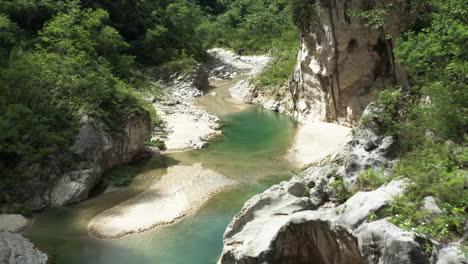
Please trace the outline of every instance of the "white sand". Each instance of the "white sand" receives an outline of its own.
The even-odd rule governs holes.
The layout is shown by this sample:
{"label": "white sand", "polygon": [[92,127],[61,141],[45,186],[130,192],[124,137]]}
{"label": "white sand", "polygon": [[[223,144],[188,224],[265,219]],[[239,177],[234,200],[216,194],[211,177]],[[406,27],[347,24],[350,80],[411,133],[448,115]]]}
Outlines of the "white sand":
{"label": "white sand", "polygon": [[93,218],[88,225],[88,229],[91,235],[101,238],[118,238],[128,234],[146,231],[156,227],[170,224],[199,209],[204,202],[214,195],[236,184],[237,182],[211,170],[205,168],[200,164],[196,164],[192,166],[175,166],[168,168],[168,173],[159,181],[148,190],[133,198],[123,203],[105,211]]}
{"label": "white sand", "polygon": [[289,151],[286,157],[291,163],[298,167],[302,168],[320,161],[328,156],[334,154],[343,148],[346,143],[350,140],[350,134],[351,130],[350,128],[334,124],[315,121],[309,121],[300,127],[294,140],[292,148]]}
{"label": "white sand", "polygon": [[186,114],[175,114],[173,115],[167,115],[162,117],[166,123],[170,126],[171,131],[168,135],[165,144],[168,152],[184,151],[191,149],[197,149],[203,147],[209,139],[221,133],[220,131],[213,129],[210,123],[195,119],[191,116]]}
{"label": "white sand", "polygon": [[154,105],[165,125],[164,130],[167,132],[162,134],[164,135],[153,134],[152,140],[157,141],[161,140],[164,141],[168,152],[172,152],[183,151],[193,149],[199,149],[205,146],[208,140],[222,132],[218,130],[219,126],[219,117],[210,114],[205,110],[179,98],[174,100],[164,101],[155,103]]}

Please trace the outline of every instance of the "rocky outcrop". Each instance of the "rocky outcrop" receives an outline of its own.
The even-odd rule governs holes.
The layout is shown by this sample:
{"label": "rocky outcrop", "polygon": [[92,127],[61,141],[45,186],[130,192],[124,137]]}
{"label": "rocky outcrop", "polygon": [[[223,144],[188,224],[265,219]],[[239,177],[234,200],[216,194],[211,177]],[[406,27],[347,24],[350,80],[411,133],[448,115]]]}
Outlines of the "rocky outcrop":
{"label": "rocky outcrop", "polygon": [[[397,196],[402,193],[403,181],[393,182],[373,192],[359,193],[340,206],[313,210],[318,205],[308,196],[306,180],[297,177],[292,180],[275,186],[248,201],[242,210],[233,220],[225,232],[223,253],[218,263],[223,264],[244,263],[248,264],[261,263],[287,263],[295,264],[308,263],[339,264],[374,263],[429,263],[422,249],[413,239],[413,233],[405,232],[385,221],[369,222],[369,215],[388,205]],[[398,252],[398,256],[383,242],[397,247],[404,247],[406,252]],[[380,235],[382,239],[375,239]]]}
{"label": "rocky outcrop", "polygon": [[[399,26],[402,22],[402,15],[405,11],[401,6],[402,1],[390,0],[367,1],[357,0],[324,0],[320,1],[310,1],[315,14],[300,28],[302,41],[297,64],[290,88],[299,116],[306,117],[313,117],[321,121],[334,122],[346,124],[352,124],[374,98],[373,91],[382,89],[396,81],[401,83],[405,81],[406,77],[401,67],[396,62],[392,51],[395,44],[394,38],[399,36],[400,31]],[[352,18],[348,15],[348,10],[366,10],[386,7],[392,5],[386,23],[377,29],[364,28],[359,20]]]}
{"label": "rocky outcrop", "polygon": [[270,90],[265,90],[259,89],[258,85],[254,79],[249,79],[245,80],[241,80],[234,86],[229,89],[231,96],[240,100],[245,103],[261,105],[263,108],[281,113],[287,115],[292,115],[295,113],[294,108],[294,103],[287,89],[283,87],[280,87],[273,92]]}
{"label": "rocky outcrop", "polygon": [[[244,72],[248,72],[249,76],[254,76],[263,71],[268,64],[270,62],[271,58],[267,56],[242,56],[238,55],[231,51],[220,48],[214,48],[207,51],[214,58],[214,62],[208,66],[209,71],[212,78],[216,78],[219,74],[220,69],[227,73],[227,77],[233,78],[238,74]],[[232,73],[233,69],[237,74]],[[226,74],[221,74],[220,78],[221,77]]]}
{"label": "rocky outcrop", "polygon": [[113,131],[104,124],[96,120],[91,119],[86,116],[81,119],[81,126],[73,144],[74,158],[77,162],[76,167],[71,171],[64,173],[62,168],[53,165],[53,159],[50,166],[42,169],[50,173],[47,180],[38,177],[32,188],[34,195],[26,204],[33,210],[39,210],[49,206],[61,206],[77,202],[87,198],[91,189],[99,182],[101,174],[105,171],[117,165],[130,162],[136,156],[145,150],[144,140],[148,138],[150,134],[150,117],[146,114],[131,114],[125,119],[117,130]]}
{"label": "rocky outcrop", "polygon": [[21,215],[15,214],[0,214],[0,232],[11,232],[15,233],[20,232],[24,230],[31,224],[30,220]]}
{"label": "rocky outcrop", "polygon": [[209,88],[209,80],[208,82],[209,74],[205,69],[203,65],[197,65],[192,71],[186,74],[172,76],[170,81],[166,84],[162,84],[163,87],[172,94],[173,94],[184,99],[193,99],[197,97],[203,96],[205,90]]}
{"label": "rocky outcrop", "polygon": [[[240,213],[232,220],[225,232],[223,252],[217,264],[257,264],[272,263],[299,264],[303,263],[334,264],[430,264],[446,263],[463,264],[467,262],[461,253],[460,244],[456,243],[448,245],[438,244],[434,241],[429,241],[413,232],[405,231],[382,218],[380,213],[397,197],[402,195],[407,182],[402,180],[393,181],[373,191],[356,193],[343,203],[343,192],[355,190],[359,173],[368,168],[385,170],[392,167],[398,156],[398,151],[393,138],[374,134],[378,123],[367,117],[369,121],[358,127],[350,141],[343,151],[318,165],[307,169],[290,180],[276,185],[247,201]],[[423,247],[424,243],[433,243],[432,255],[425,252]],[[366,116],[378,112],[378,108],[371,106],[366,112]]]}
{"label": "rocky outcrop", "polygon": [[157,109],[162,121],[158,131],[153,131],[152,137],[152,141],[161,141],[165,142],[166,150],[169,152],[183,151],[193,149],[200,149],[207,146],[209,140],[222,133],[219,129],[220,125],[220,119],[216,116],[209,113],[205,110],[177,96],[173,95],[169,97],[155,102],[153,106]]}
{"label": "rocky outcrop", "polygon": [[124,123],[119,134],[113,136],[105,132],[96,124],[85,118],[73,146],[74,151],[82,161],[79,166],[80,168],[64,175],[57,181],[51,191],[50,197],[50,201],[53,206],[60,206],[80,201],[88,197],[90,191],[98,182],[102,173],[106,170],[120,164],[127,163],[144,150],[145,146],[144,141],[150,135],[150,120],[148,116],[137,114],[131,114]]}
{"label": "rocky outcrop", "polygon": [[375,119],[381,111],[381,109],[373,105],[369,105],[364,112],[362,116],[364,120],[368,120],[365,124],[361,123],[354,131],[354,134],[351,141],[347,144],[343,152],[344,160],[344,165],[339,173],[350,189],[355,187],[357,183],[358,175],[366,169],[371,169],[385,173],[397,162],[399,155],[399,148],[395,138],[391,136],[380,135],[375,132],[379,130],[379,124],[377,119]]}
{"label": "rocky outcrop", "polygon": [[33,244],[28,240],[19,234],[8,232],[0,232],[0,264],[46,264],[48,259],[47,255],[35,248]]}

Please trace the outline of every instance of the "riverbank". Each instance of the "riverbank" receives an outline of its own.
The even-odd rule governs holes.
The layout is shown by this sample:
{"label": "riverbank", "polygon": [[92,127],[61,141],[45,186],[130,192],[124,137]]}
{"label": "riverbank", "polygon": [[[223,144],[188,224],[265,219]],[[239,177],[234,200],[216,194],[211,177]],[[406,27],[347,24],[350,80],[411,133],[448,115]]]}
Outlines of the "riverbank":
{"label": "riverbank", "polygon": [[350,139],[350,134],[351,130],[350,128],[330,123],[314,121],[310,121],[304,123],[299,129],[295,137],[293,144],[286,157],[289,161],[297,167],[303,168],[319,162],[328,156],[331,156],[343,149]]}
{"label": "riverbank", "polygon": [[235,185],[235,181],[202,166],[202,164],[196,164],[192,166],[177,166],[169,167],[167,174],[163,176],[161,180],[154,184],[150,189],[123,203],[101,213],[92,219],[88,226],[90,234],[99,238],[118,238],[129,234],[146,231],[156,227],[171,224],[184,217],[194,212],[205,202],[214,195]]}
{"label": "riverbank", "polygon": [[[106,239],[120,238],[126,235],[136,233],[171,224],[194,212],[211,197],[235,185],[237,182],[209,169],[205,168],[201,163],[190,166],[175,166],[169,167],[167,173],[149,189],[137,196],[101,213],[93,218],[88,225],[89,234],[95,237]],[[228,82],[232,75],[222,75],[227,77],[223,81],[211,74],[213,92],[206,94],[190,83],[198,83],[200,78],[206,77],[200,69],[191,77],[186,77],[184,81],[177,81],[167,89],[169,93],[166,97],[154,103],[154,107],[158,109],[164,125],[164,133],[156,135],[152,140],[164,140],[167,149],[164,153],[181,152],[189,150],[204,148],[209,140],[222,133],[218,130],[220,119],[203,108],[210,109],[213,104],[232,105],[235,113],[247,107],[239,102],[232,102],[230,96],[223,96],[227,89],[224,85],[224,81]],[[267,56],[254,56],[242,57],[236,56],[231,52],[215,49],[218,58],[237,74],[244,72],[251,74],[264,68],[269,60]],[[216,90],[217,86],[223,86],[220,90],[220,101],[218,101]],[[197,99],[211,95],[210,101],[203,101]],[[216,74],[220,77],[220,68],[216,68]],[[181,96],[182,93],[191,96]]]}

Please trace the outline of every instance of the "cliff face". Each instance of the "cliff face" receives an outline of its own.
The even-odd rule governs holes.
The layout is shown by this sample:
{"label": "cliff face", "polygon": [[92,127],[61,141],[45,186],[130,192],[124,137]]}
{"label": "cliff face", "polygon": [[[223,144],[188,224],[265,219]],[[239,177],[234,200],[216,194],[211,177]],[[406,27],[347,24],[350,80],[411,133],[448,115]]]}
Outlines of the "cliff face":
{"label": "cliff face", "polygon": [[111,135],[103,129],[103,125],[87,118],[83,118],[81,126],[72,148],[79,161],[77,168],[69,173],[62,174],[60,169],[53,167],[45,168],[50,174],[48,182],[38,179],[33,188],[35,194],[34,198],[29,201],[28,205],[34,210],[39,210],[48,206],[60,206],[78,202],[87,198],[91,189],[98,183],[101,176],[104,171],[120,164],[127,163],[144,150],[144,140],[150,135],[150,120],[149,116],[142,114],[132,114],[127,117],[115,135]]}
{"label": "cliff face", "polygon": [[312,20],[307,22],[301,29],[302,44],[298,57],[298,61],[290,87],[290,91],[295,102],[296,110],[300,116],[322,121],[352,124],[374,98],[373,91],[381,89],[396,82],[403,83],[406,78],[400,66],[396,64],[392,50],[395,44],[393,39],[389,39],[388,36],[398,37],[400,31],[399,26],[403,21],[401,11],[395,8],[395,14],[389,14],[388,19],[383,27],[376,29],[364,28],[359,20],[348,17],[348,10],[367,10],[377,8],[382,8],[390,4],[396,5],[398,1],[390,0],[365,1],[361,0],[322,0],[315,3],[315,12],[312,16]]}
{"label": "cliff face", "polygon": [[[378,123],[370,122],[366,127],[360,126],[344,150],[327,162],[307,169],[290,180],[273,186],[264,192],[251,198],[234,218],[225,231],[223,251],[218,264],[259,264],[270,263],[299,264],[303,263],[334,264],[467,264],[466,259],[461,252],[460,246],[463,241],[447,244],[431,241],[434,247],[431,253],[425,251],[423,246],[428,240],[414,232],[404,230],[392,224],[379,214],[393,202],[396,197],[403,195],[407,182],[403,180],[392,181],[376,190],[368,192],[358,192],[343,203],[337,182],[341,179],[345,182],[344,186],[351,189],[355,186],[359,172],[366,168],[387,169],[395,162],[398,153],[392,137],[377,136],[373,132]],[[373,114],[379,110],[369,107],[365,114]]]}

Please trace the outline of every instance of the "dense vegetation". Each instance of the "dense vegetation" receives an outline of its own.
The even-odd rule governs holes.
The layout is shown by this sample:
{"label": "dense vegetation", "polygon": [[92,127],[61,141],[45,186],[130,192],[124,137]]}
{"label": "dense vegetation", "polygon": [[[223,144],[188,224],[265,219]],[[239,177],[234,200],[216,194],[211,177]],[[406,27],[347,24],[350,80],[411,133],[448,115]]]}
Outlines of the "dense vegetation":
{"label": "dense vegetation", "polygon": [[279,62],[287,61],[289,66],[296,57],[282,51],[290,49],[289,43],[297,41],[298,35],[290,19],[290,6],[286,0],[255,1],[251,0],[155,0],[147,1],[125,0],[110,1],[106,0],[8,0],[0,1],[0,131],[0,204],[16,203],[20,204],[35,194],[27,186],[39,190],[54,181],[54,177],[72,169],[77,162],[71,147],[82,118],[86,116],[111,133],[115,132],[130,113],[150,114],[153,120],[157,119],[154,109],[141,98],[143,93],[157,91],[150,79],[177,72],[189,70],[195,65],[209,59],[206,51],[209,47],[222,46],[246,53],[265,53],[271,50],[283,58],[275,62],[272,73],[281,83],[292,70]]}
{"label": "dense vegetation", "polygon": [[298,0],[267,0],[263,1],[247,0],[233,0],[229,1],[221,1],[224,5],[224,12],[216,16],[211,17],[212,20],[202,25],[208,36],[210,45],[215,46],[219,46],[231,48],[237,52],[245,55],[252,54],[269,54],[274,58],[265,72],[260,75],[258,79],[260,88],[266,88],[271,89],[284,84],[288,79],[293,71],[299,46],[299,33],[295,23],[295,19],[299,10],[298,5],[308,1]]}
{"label": "dense vegetation", "polygon": [[[388,135],[392,135],[398,138],[404,153],[402,160],[393,170],[391,177],[387,178],[374,171],[368,171],[361,175],[361,181],[364,188],[374,189],[391,178],[410,178],[411,183],[405,196],[396,200],[384,214],[392,216],[392,222],[403,228],[411,230],[431,238],[450,240],[463,233],[463,225],[467,218],[468,192],[466,186],[468,174],[467,169],[468,161],[467,132],[468,102],[467,88],[468,80],[468,8],[463,0],[431,1],[427,13],[418,19],[417,26],[410,29],[398,42],[395,52],[400,63],[404,65],[410,74],[411,89],[405,90],[390,90],[382,92],[376,104],[385,109],[385,114],[376,117],[382,128],[379,132]],[[435,213],[421,209],[423,197],[434,196],[442,213]],[[432,245],[426,244],[426,248],[429,252]]]}

